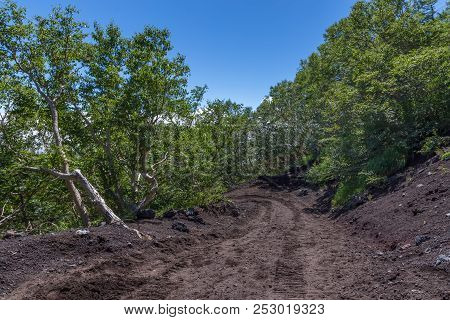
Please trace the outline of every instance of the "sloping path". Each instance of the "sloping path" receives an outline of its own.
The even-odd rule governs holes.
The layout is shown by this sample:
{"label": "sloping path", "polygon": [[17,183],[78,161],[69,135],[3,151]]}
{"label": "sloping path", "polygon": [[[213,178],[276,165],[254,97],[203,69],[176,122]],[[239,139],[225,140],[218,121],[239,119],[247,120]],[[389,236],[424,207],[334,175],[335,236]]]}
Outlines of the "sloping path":
{"label": "sloping path", "polygon": [[344,292],[357,284],[360,280],[366,282],[373,282],[374,266],[372,259],[375,250],[362,241],[357,241],[343,228],[324,217],[319,217],[306,213],[304,209],[311,206],[314,200],[314,195],[300,198],[289,192],[276,192],[256,187],[251,187],[238,190],[229,195],[236,203],[251,202],[255,203],[256,212],[248,222],[235,232],[236,236],[211,245],[197,248],[190,253],[178,256],[177,263],[184,265],[168,274],[169,282],[180,284],[166,296],[172,299],[182,298],[237,299],[305,299],[350,297]]}
{"label": "sloping path", "polygon": [[125,245],[108,253],[103,250],[98,254],[81,254],[75,258],[85,261],[78,266],[64,269],[56,274],[40,274],[21,283],[4,298],[102,299],[106,298],[127,299],[328,299],[433,298],[433,287],[446,286],[449,282],[444,273],[427,279],[430,271],[411,270],[396,258],[395,254],[388,255],[380,244],[370,239],[361,237],[345,224],[331,220],[327,216],[311,214],[307,209],[312,207],[320,194],[310,190],[307,196],[298,196],[296,192],[276,191],[256,185],[250,185],[235,190],[227,195],[239,206],[248,208],[240,219],[222,220],[213,220],[199,232],[183,237],[167,237],[172,243],[181,243],[177,251],[167,244],[160,247],[137,241],[129,248]]}

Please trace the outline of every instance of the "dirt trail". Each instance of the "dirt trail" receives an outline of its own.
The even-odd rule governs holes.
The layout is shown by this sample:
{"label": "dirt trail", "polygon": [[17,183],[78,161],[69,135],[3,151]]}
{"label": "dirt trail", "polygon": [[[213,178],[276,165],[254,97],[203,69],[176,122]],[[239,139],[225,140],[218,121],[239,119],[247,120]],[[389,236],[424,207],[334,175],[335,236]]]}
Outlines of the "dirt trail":
{"label": "dirt trail", "polygon": [[196,248],[196,254],[177,257],[179,263],[187,266],[170,272],[170,281],[181,283],[180,287],[170,292],[167,298],[175,299],[185,297],[196,299],[204,298],[223,299],[243,298],[248,299],[297,299],[336,298],[345,297],[346,284],[355,284],[360,276],[364,276],[365,281],[374,282],[371,278],[373,262],[370,257],[374,255],[372,248],[362,241],[355,241],[348,231],[324,217],[311,215],[303,210],[313,205],[314,195],[301,200],[291,192],[275,192],[255,187],[239,190],[229,195],[238,203],[255,203],[256,209],[250,223],[235,231],[236,236],[212,245]]}
{"label": "dirt trail", "polygon": [[[450,224],[445,216],[437,213],[428,217],[428,221],[437,220],[428,228],[436,234],[434,247],[427,248],[425,255],[421,246],[392,246],[389,241],[395,234],[393,225],[387,220],[396,213],[383,212],[383,223],[375,225],[379,204],[386,199],[392,200],[396,192],[405,200],[405,190],[420,190],[413,185],[403,187],[386,197],[351,212],[341,221],[310,212],[324,192],[310,190],[299,196],[298,190],[272,190],[267,184],[255,183],[234,190],[227,195],[241,211],[240,216],[204,212],[205,225],[178,219],[189,227],[190,233],[182,233],[171,229],[172,220],[149,221],[132,225],[157,237],[155,241],[141,241],[123,229],[111,226],[93,228],[87,237],[75,236],[73,231],[52,235],[29,237],[0,241],[0,295],[7,299],[271,299],[361,299],[450,298],[450,280],[448,269],[435,269],[430,261],[449,248]],[[442,187],[449,178],[447,171],[441,176],[427,174],[423,180],[433,191],[437,182],[441,187],[437,193],[443,199],[442,206],[447,206],[448,189]],[[360,228],[357,221],[361,210],[366,212],[362,217],[373,220],[369,235],[364,232],[367,221]],[[416,232],[423,231],[420,227],[410,228],[409,236],[403,227],[402,239],[413,239]],[[383,224],[390,228],[384,237],[380,236]],[[414,223],[413,219],[403,217],[400,223]],[[414,193],[415,200],[421,197]],[[400,217],[398,211],[394,220]]]}

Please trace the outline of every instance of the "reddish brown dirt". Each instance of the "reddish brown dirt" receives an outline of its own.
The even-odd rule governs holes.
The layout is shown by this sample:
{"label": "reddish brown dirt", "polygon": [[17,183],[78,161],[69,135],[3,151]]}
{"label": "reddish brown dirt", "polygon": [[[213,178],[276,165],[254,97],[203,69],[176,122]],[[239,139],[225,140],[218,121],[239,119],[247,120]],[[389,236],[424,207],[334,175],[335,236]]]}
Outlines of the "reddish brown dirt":
{"label": "reddish brown dirt", "polygon": [[[241,211],[238,217],[233,216],[232,207],[207,208],[201,215],[207,224],[200,224],[178,217],[177,220],[187,225],[190,232],[184,233],[171,229],[172,220],[152,220],[131,225],[155,237],[152,241],[137,239],[133,233],[116,226],[93,227],[88,236],[77,236],[74,231],[42,236],[31,236],[0,241],[0,295],[5,299],[450,299],[450,277],[448,264],[435,265],[438,255],[450,253],[450,218],[445,215],[450,212],[448,184],[450,185],[449,162],[439,162],[422,165],[404,174],[405,180],[393,186],[391,192],[380,196],[332,220],[326,215],[313,214],[308,208],[315,206],[324,192],[308,190],[308,194],[300,196],[297,190],[274,190],[262,183],[253,183],[230,192],[228,196]],[[414,242],[416,235],[428,235],[430,239],[417,246]]]}

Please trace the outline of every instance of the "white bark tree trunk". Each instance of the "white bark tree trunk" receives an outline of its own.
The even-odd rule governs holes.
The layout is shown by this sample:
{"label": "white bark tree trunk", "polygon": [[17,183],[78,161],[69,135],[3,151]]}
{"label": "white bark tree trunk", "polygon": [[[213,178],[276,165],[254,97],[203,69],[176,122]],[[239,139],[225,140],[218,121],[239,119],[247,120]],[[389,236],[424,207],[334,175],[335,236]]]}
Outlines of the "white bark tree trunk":
{"label": "white bark tree trunk", "polygon": [[80,170],[76,169],[73,174],[77,181],[89,196],[92,202],[98,211],[102,213],[108,223],[123,223],[121,219],[114,213],[112,209],[108,206],[103,198],[98,192],[95,188],[81,172]]}
{"label": "white bark tree trunk", "polygon": [[[52,126],[55,144],[63,163],[62,168],[63,173],[69,174],[70,172],[69,162],[64,151],[63,147],[62,140],[59,128],[59,124],[58,113],[55,105],[53,101],[46,96],[45,97],[51,111],[52,119]],[[67,187],[75,205],[75,209],[78,214],[81,218],[83,226],[88,228],[89,224],[89,218],[87,210],[83,203],[81,196],[79,191],[71,180],[65,180],[66,187]]]}
{"label": "white bark tree trunk", "polygon": [[122,219],[116,215],[112,209],[108,206],[103,198],[96,189],[81,172],[81,171],[77,169],[72,173],[65,173],[50,169],[31,167],[27,167],[25,168],[33,171],[44,172],[50,174],[54,176],[73,183],[77,181],[89,197],[96,208],[104,217],[107,223],[112,224],[117,224],[127,229],[136,233],[140,239],[146,239],[150,240],[151,237],[142,233],[138,230],[130,227],[124,223]]}
{"label": "white bark tree trunk", "polygon": [[164,157],[159,161],[151,166],[150,170],[151,174],[149,174],[147,168],[149,150],[144,150],[141,155],[141,172],[140,174],[146,181],[149,185],[147,193],[144,197],[139,203],[136,209],[138,211],[144,209],[153,201],[156,196],[159,187],[158,182],[155,176],[155,168],[162,163],[167,160],[168,154],[166,153]]}
{"label": "white bark tree trunk", "polygon": [[[30,68],[24,67],[17,55],[17,51],[13,48],[7,47],[19,69],[28,76],[30,80],[34,85],[38,93],[46,102],[51,112],[52,120],[52,128],[54,141],[60,156],[61,156],[63,162],[62,169],[63,173],[69,174],[69,162],[64,151],[63,146],[62,139],[59,128],[59,123],[58,114],[55,102],[55,99],[53,99],[44,91],[43,86]],[[73,200],[75,206],[75,210],[79,215],[81,217],[83,226],[88,227],[89,225],[89,218],[87,210],[82,201],[80,193],[72,181],[66,180],[66,185]]]}

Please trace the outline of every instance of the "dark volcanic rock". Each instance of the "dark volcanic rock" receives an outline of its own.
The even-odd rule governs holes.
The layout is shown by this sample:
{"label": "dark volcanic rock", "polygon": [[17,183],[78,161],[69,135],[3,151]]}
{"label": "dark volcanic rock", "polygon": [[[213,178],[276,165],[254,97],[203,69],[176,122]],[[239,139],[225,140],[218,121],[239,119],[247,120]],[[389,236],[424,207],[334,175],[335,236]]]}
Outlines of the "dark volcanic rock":
{"label": "dark volcanic rock", "polygon": [[427,235],[419,235],[415,237],[415,242],[416,246],[418,246],[424,242],[427,241],[431,239],[431,237]]}
{"label": "dark volcanic rock", "polygon": [[185,215],[189,217],[196,216],[198,215],[198,212],[193,208],[189,208],[185,211]]}
{"label": "dark volcanic rock", "polygon": [[167,211],[163,214],[163,217],[168,219],[172,219],[176,216],[178,211],[174,209],[171,209]]}
{"label": "dark volcanic rock", "polygon": [[182,232],[189,232],[189,231],[188,227],[184,224],[180,222],[174,222],[172,225],[172,229]]}
{"label": "dark volcanic rock", "polygon": [[197,223],[201,224],[205,224],[204,219],[200,217],[198,212],[197,210],[193,208],[190,208],[185,211],[185,215],[187,219],[188,220]]}
{"label": "dark volcanic rock", "polygon": [[440,254],[436,259],[434,266],[436,269],[443,270],[449,272],[450,272],[450,252],[447,253],[449,254]]}
{"label": "dark volcanic rock", "polygon": [[368,200],[367,195],[363,194],[359,195],[357,195],[352,197],[344,206],[337,208],[331,210],[331,217],[335,218],[346,212],[356,208],[361,205],[365,203]]}
{"label": "dark volcanic rock", "polygon": [[190,221],[201,224],[205,224],[204,219],[199,216],[189,216],[186,218]]}
{"label": "dark volcanic rock", "polygon": [[144,209],[146,210],[141,210],[136,213],[136,217],[138,220],[141,219],[153,219],[155,216],[155,211],[151,209]]}

